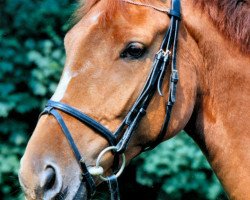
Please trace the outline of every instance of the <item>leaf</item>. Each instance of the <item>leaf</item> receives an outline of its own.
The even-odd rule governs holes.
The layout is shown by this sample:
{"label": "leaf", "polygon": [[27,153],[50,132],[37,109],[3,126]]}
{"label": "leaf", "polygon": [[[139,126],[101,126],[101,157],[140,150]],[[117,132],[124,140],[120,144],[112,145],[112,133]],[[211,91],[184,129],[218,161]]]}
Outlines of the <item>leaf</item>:
{"label": "leaf", "polygon": [[8,116],[10,111],[15,107],[15,103],[13,102],[7,102],[9,103],[5,102],[0,102],[0,117],[6,117]]}
{"label": "leaf", "polygon": [[152,151],[143,154],[136,160],[140,160],[141,164],[137,166],[137,170],[136,179],[141,185],[152,186],[155,184],[162,183],[161,194],[158,199],[168,199],[171,195],[171,199],[181,199],[187,193],[194,193],[202,199],[215,199],[221,195],[223,191],[219,183],[214,175],[210,177],[206,175],[208,172],[213,174],[212,170],[198,147],[186,134],[182,133],[175,138],[161,144]]}
{"label": "leaf", "polygon": [[11,72],[13,69],[13,64],[11,62],[5,61],[1,61],[0,64],[0,73],[9,72]]}

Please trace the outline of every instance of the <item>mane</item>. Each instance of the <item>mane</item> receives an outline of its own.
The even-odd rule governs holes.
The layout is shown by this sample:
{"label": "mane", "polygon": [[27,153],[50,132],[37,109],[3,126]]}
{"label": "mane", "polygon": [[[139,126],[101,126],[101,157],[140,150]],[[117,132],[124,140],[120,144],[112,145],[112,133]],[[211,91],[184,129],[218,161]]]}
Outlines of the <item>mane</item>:
{"label": "mane", "polygon": [[216,27],[229,39],[239,46],[243,53],[250,53],[250,2],[247,0],[193,0],[194,5],[198,6],[207,13]]}
{"label": "mane", "polygon": [[[219,30],[227,38],[236,44],[240,49],[244,53],[250,53],[250,2],[247,0],[193,0],[194,5],[198,6],[208,14],[214,24]],[[106,0],[107,2],[105,8],[104,7],[105,12],[103,16],[104,22],[108,19],[112,19],[113,14],[118,11],[125,13],[124,8],[125,10],[124,2],[121,0]],[[81,19],[93,6],[97,4],[100,0],[80,0],[80,4],[79,7],[75,13],[76,20]],[[145,3],[154,3],[154,0],[136,0]]]}

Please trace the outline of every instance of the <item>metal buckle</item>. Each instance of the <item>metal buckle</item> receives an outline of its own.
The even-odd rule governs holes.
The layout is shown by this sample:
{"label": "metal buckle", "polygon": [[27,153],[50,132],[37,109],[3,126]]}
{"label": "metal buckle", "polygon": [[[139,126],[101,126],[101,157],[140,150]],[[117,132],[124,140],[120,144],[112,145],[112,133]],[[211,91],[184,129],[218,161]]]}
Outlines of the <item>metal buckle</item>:
{"label": "metal buckle", "polygon": [[160,49],[156,54],[156,59],[159,60],[161,59],[166,60],[167,59],[170,54],[171,56],[171,51],[167,50],[165,51],[162,49]]}

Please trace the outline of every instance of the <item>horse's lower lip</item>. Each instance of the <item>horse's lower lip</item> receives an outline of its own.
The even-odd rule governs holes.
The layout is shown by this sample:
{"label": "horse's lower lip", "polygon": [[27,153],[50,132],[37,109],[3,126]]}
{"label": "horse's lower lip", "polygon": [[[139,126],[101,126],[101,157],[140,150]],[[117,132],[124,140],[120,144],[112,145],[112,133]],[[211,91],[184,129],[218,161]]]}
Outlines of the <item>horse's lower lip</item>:
{"label": "horse's lower lip", "polygon": [[[79,186],[77,191],[75,195],[72,199],[73,200],[86,200],[87,198],[85,186],[84,182],[81,182],[80,186]],[[56,196],[55,200],[65,200],[67,197],[69,193],[68,192],[68,188],[65,189]]]}

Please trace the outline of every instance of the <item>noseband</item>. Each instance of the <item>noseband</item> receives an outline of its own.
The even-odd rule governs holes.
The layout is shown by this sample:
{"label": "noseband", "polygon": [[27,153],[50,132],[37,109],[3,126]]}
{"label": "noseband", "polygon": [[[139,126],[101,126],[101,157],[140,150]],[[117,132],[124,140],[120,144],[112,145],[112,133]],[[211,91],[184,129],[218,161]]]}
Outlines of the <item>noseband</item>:
{"label": "noseband", "polygon": [[[171,73],[169,83],[169,95],[166,104],[166,112],[161,130],[156,140],[143,148],[144,151],[152,149],[161,142],[167,130],[170,119],[172,108],[176,100],[176,90],[178,79],[178,72],[176,66],[176,58],[179,22],[181,17],[180,10],[180,0],[172,0],[172,8],[164,10],[153,6],[130,0],[122,0],[125,2],[136,5],[148,7],[152,8],[161,12],[167,13],[170,17],[170,25],[163,39],[160,49],[155,56],[152,67],[146,82],[139,96],[116,131],[113,133],[106,128],[101,124],[92,118],[78,110],[66,104],[49,100],[44,110],[41,114],[42,115],[48,114],[54,116],[61,128],[77,160],[82,171],[82,179],[86,184],[89,199],[93,196],[96,188],[93,176],[98,176],[103,180],[107,181],[108,183],[111,195],[111,200],[120,200],[117,179],[122,172],[125,166],[125,157],[124,153],[132,136],[137,128],[147,109],[156,91],[162,96],[162,87],[165,74],[170,61],[171,59]],[[63,112],[73,117],[91,128],[98,133],[108,141],[109,147],[105,148],[99,155],[96,162],[96,166],[91,168],[87,168],[84,159],[78,149],[62,117],[58,111]],[[100,161],[103,155],[108,151],[112,152],[114,156],[113,171],[115,173],[107,177],[103,177],[104,170],[100,165]],[[122,165],[118,172],[119,160],[120,155],[122,155]],[[118,138],[122,138],[119,141]]]}

